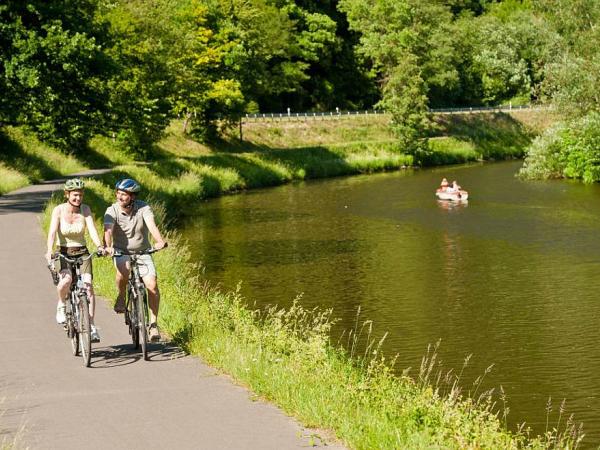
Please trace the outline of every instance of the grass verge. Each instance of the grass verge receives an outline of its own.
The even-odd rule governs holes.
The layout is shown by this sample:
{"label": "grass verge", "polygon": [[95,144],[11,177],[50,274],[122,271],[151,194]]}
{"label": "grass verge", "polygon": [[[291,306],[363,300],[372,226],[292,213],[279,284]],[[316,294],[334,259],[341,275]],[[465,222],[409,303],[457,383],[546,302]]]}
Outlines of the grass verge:
{"label": "grass verge", "polygon": [[0,129],[0,195],[30,184],[84,170],[88,168],[86,164],[72,156],[66,155],[47,145],[42,143],[31,133],[22,128],[7,126]]}

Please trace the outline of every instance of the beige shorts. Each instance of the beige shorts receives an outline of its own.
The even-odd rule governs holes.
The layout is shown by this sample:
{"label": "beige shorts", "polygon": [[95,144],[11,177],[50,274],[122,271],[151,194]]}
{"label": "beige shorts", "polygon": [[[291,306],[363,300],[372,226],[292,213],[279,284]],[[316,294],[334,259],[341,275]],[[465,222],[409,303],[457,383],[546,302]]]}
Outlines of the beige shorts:
{"label": "beige shorts", "polygon": [[[83,263],[80,267],[80,271],[82,275],[82,280],[87,283],[91,283],[93,276],[93,271],[91,258],[83,262]],[[81,256],[88,256],[89,252],[86,247],[80,250],[82,251],[71,251],[67,252],[62,250],[59,252],[70,258],[75,258]],[[64,272],[71,273],[69,265],[65,260],[59,258],[55,264],[55,268],[58,266],[58,272]]]}
{"label": "beige shorts", "polygon": [[[143,278],[150,276],[157,277],[155,266],[152,259],[151,255],[141,255],[137,257],[137,258],[140,275]],[[121,256],[116,256],[113,258],[115,267],[119,268],[126,267],[130,269],[130,255],[123,255]]]}

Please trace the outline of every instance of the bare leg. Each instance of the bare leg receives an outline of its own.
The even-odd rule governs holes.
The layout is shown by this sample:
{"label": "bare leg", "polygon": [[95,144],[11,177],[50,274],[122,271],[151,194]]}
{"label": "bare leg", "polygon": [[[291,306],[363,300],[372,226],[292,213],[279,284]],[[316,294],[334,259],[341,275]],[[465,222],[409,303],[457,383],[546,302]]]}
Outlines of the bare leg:
{"label": "bare leg", "polygon": [[88,297],[89,302],[89,306],[90,324],[94,325],[95,305],[95,295],[94,290],[92,284],[88,283],[85,283],[85,285]]}
{"label": "bare leg", "polygon": [[117,305],[124,308],[125,302],[126,289],[130,274],[129,263],[122,259],[116,259],[115,265],[117,270],[115,278],[116,284],[118,290]]}
{"label": "bare leg", "polygon": [[60,275],[59,284],[55,287],[57,288],[58,302],[57,306],[64,305],[66,297],[69,291],[72,279],[69,271],[61,271],[59,275]]}
{"label": "bare leg", "polygon": [[157,322],[157,318],[158,314],[160,299],[160,293],[157,282],[157,278],[154,276],[145,276],[143,280],[147,290],[148,296],[148,301],[150,309],[150,324]]}

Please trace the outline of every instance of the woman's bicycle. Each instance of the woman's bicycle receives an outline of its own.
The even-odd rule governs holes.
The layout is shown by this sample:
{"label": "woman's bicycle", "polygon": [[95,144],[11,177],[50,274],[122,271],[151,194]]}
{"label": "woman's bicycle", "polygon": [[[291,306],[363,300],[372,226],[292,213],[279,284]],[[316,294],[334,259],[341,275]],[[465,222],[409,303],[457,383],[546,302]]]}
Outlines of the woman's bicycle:
{"label": "woman's bicycle", "polygon": [[128,252],[118,251],[114,253],[114,256],[123,256],[125,255],[130,257],[131,273],[128,281],[125,312],[125,322],[128,326],[130,335],[135,349],[141,348],[142,353],[144,360],[148,360],[148,334],[150,323],[149,308],[146,288],[140,273],[138,258],[143,255],[149,255],[160,250],[151,248],[147,250],[136,252]]}
{"label": "woman's bicycle", "polygon": [[[51,256],[53,262],[61,259],[65,261],[71,269],[72,281],[68,296],[65,300],[65,313],[66,317],[65,328],[69,340],[70,338],[73,355],[77,356],[82,355],[84,366],[89,367],[91,362],[91,331],[89,311],[89,298],[81,274],[81,267],[83,263],[94,256],[103,256],[99,251],[85,256],[74,257],[72,258],[57,252]],[[55,284],[58,280],[55,277]]]}

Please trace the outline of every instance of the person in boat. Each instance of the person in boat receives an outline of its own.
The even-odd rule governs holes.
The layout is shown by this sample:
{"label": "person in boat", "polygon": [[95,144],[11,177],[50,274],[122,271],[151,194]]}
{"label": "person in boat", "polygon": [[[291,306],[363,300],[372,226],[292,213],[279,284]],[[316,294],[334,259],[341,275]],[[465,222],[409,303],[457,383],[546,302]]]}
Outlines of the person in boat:
{"label": "person in boat", "polygon": [[445,178],[443,178],[440,185],[439,191],[443,192],[446,191],[449,185],[447,179]]}

